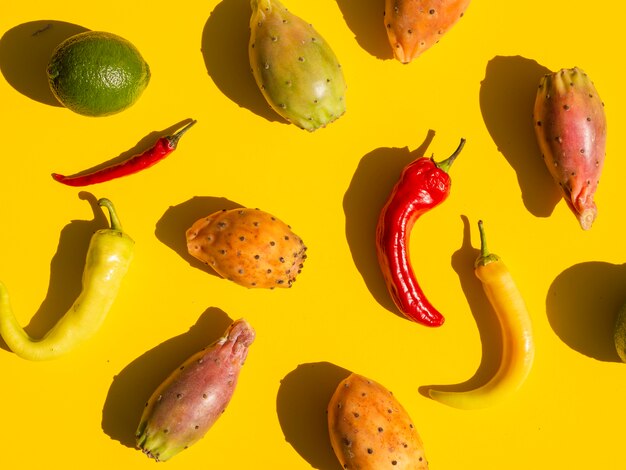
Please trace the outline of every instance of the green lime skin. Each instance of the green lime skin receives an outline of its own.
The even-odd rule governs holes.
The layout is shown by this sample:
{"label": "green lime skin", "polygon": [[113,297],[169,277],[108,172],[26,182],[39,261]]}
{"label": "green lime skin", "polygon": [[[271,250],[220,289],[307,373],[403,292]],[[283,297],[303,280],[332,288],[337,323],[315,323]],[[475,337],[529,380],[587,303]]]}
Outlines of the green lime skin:
{"label": "green lime skin", "polygon": [[620,309],[617,316],[614,328],[614,339],[616,350],[621,360],[626,363],[626,303]]}
{"label": "green lime skin", "polygon": [[62,105],[79,114],[87,116],[108,116],[124,110],[133,105],[139,98],[149,83],[151,75],[149,66],[134,45],[127,40],[112,33],[96,31],[86,31],[70,37],[57,46],[49,62],[47,69],[48,80],[53,94]]}

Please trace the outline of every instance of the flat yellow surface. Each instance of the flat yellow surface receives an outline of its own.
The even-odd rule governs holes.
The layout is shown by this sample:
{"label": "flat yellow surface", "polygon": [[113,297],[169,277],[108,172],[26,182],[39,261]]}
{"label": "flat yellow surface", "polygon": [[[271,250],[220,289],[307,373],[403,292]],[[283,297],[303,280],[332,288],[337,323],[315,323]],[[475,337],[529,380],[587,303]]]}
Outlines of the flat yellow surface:
{"label": "flat yellow surface", "polygon": [[[431,469],[623,469],[623,430],[626,365],[619,363],[610,337],[613,319],[626,297],[623,195],[626,93],[619,59],[626,8],[619,2],[552,1],[500,2],[475,0],[461,21],[435,46],[409,66],[393,61],[382,23],[383,0],[287,1],[289,9],[313,24],[340,57],[348,84],[346,115],[328,127],[310,134],[280,120],[263,100],[250,74],[247,56],[249,5],[246,0],[190,1],[173,4],[113,0],[100,4],[37,1],[4,3],[0,17],[0,118],[3,146],[0,159],[0,273],[20,322],[35,336],[46,332],[78,296],[85,251],[92,232],[105,224],[100,214],[96,218],[89,200],[106,196],[114,202],[126,231],[136,240],[136,257],[104,326],[88,344],[68,356],[49,362],[28,362],[0,348],[2,469],[149,469],[155,464],[134,448],[134,434],[144,403],[159,383],[186,358],[221,335],[231,321],[244,316],[258,332],[232,402],[204,439],[163,465],[173,469],[228,468],[339,470],[326,431],[325,407],[336,384],[352,370],[390,388],[412,417],[423,439]],[[536,86],[543,72],[578,66],[590,74],[606,106],[609,129],[606,165],[596,199],[600,213],[591,231],[583,232],[559,195],[542,161],[533,133],[531,113]],[[309,247],[305,268],[292,289],[248,290],[216,276],[186,255],[185,228],[223,205],[259,207],[288,222]],[[468,144],[451,170],[453,185],[449,200],[419,220],[412,234],[411,253],[417,277],[428,297],[447,317],[444,326],[433,330],[404,319],[392,308],[376,263],[373,236],[377,216],[403,166],[416,156],[448,157],[463,136]],[[50,51],[62,38],[84,29],[111,31],[132,41],[150,64],[153,80],[134,107],[108,118],[85,118],[57,105],[46,86],[44,68]],[[536,360],[528,380],[511,401],[479,411],[460,411],[432,401],[419,391],[431,384],[480,384],[494,372],[501,351],[493,314],[472,269],[479,245],[477,220],[484,219],[491,247],[506,262],[525,298],[534,324]],[[50,177],[51,172],[71,173],[146,149],[154,139],[189,118],[199,121],[168,159],[141,173],[81,190],[60,185]]]}

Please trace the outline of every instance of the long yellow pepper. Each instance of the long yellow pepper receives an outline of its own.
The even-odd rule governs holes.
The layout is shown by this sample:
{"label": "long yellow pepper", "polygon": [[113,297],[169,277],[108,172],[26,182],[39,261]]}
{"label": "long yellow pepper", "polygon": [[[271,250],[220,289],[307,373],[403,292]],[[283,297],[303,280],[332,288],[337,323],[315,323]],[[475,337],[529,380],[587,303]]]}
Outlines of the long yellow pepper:
{"label": "long yellow pepper", "polygon": [[500,323],[502,338],[502,353],[500,366],[495,374],[488,382],[476,389],[460,392],[445,391],[432,389],[428,392],[432,398],[445,404],[462,409],[472,409],[485,408],[511,396],[521,387],[530,372],[534,357],[534,346],[531,321],[526,305],[510,273],[498,256],[488,252],[482,220],[478,222],[481,240],[481,253],[475,264],[475,273],[482,283],[485,293],[493,308]]}
{"label": "long yellow pepper", "polygon": [[112,305],[133,257],[134,241],[123,232],[112,203],[105,197],[98,201],[99,206],[105,206],[109,211],[111,222],[111,228],[97,230],[92,236],[86,257],[82,280],[82,291],[66,314],[40,339],[31,338],[18,322],[13,312],[6,287],[0,281],[0,334],[10,349],[17,355],[25,359],[36,361],[53,359],[71,351],[95,335],[103,323]]}

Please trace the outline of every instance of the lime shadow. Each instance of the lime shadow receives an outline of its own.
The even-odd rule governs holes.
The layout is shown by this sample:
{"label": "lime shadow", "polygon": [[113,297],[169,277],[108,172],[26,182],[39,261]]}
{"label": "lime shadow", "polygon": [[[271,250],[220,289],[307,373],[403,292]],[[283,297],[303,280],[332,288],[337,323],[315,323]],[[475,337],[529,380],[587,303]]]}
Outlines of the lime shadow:
{"label": "lime shadow", "polygon": [[19,92],[35,101],[52,106],[62,106],[53,94],[48,83],[46,71],[48,63],[56,46],[66,39],[88,29],[81,26],[60,21],[50,20],[39,20],[21,24],[6,31],[0,40],[0,70],[9,84]]}

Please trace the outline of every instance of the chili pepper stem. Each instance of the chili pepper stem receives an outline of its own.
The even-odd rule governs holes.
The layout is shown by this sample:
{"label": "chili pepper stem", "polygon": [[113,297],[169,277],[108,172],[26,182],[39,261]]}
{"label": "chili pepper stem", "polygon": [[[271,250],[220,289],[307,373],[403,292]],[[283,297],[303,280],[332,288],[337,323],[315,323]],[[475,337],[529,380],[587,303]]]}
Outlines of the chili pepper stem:
{"label": "chili pepper stem", "polygon": [[194,125],[195,125],[197,121],[193,120],[189,123],[172,135],[168,136],[167,137],[170,147],[174,148],[177,146],[178,142],[183,135]]}
{"label": "chili pepper stem", "polygon": [[480,255],[476,261],[475,267],[484,266],[492,262],[499,261],[499,257],[495,254],[489,252],[487,245],[485,232],[484,229],[484,224],[482,220],[479,220],[478,223],[479,230],[481,243],[481,251]]}
{"label": "chili pepper stem", "polygon": [[436,166],[444,172],[448,173],[450,168],[462,150],[465,144],[466,140],[465,138],[461,138],[459,145],[452,155],[446,159],[440,162],[434,162]]}
{"label": "chili pepper stem", "polygon": [[111,229],[122,232],[122,227],[120,221],[118,217],[115,209],[112,203],[109,199],[105,198],[98,199],[98,205],[102,207],[102,206],[106,207],[110,215],[110,219]]}

